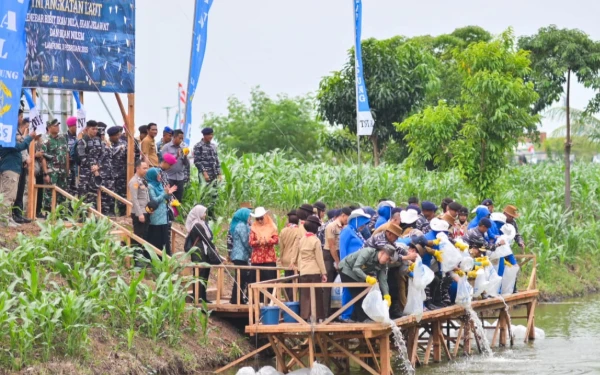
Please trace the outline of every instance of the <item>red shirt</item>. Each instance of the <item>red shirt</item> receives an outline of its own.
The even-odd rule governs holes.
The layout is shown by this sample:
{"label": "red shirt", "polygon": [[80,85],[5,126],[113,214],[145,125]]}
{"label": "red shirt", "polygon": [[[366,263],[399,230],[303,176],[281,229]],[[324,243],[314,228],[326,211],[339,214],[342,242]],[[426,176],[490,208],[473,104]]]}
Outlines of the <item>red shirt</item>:
{"label": "red shirt", "polygon": [[267,244],[259,244],[255,233],[251,231],[249,239],[250,246],[252,247],[251,262],[253,264],[276,263],[277,259],[275,251],[275,245],[279,243],[279,238],[277,234],[273,234],[271,238]]}

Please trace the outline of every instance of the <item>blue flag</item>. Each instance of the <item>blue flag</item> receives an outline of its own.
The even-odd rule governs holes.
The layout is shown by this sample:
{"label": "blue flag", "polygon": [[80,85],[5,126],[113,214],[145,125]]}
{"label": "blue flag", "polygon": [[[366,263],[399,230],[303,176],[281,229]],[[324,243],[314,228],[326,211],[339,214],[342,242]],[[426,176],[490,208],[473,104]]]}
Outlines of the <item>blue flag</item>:
{"label": "blue flag", "polygon": [[368,98],[366,85],[363,74],[362,51],[361,43],[362,25],[362,0],[354,0],[355,36],[355,68],[356,78],[355,76],[357,111],[357,134],[370,136],[372,134],[374,126],[374,121],[370,109]]}
{"label": "blue flag", "polygon": [[214,0],[196,0],[196,10],[194,19],[194,23],[190,65],[190,73],[188,79],[188,86],[186,104],[184,131],[184,142],[189,145],[190,144],[192,117],[192,102],[197,86],[206,50],[208,19],[209,12]]}
{"label": "blue flag", "polygon": [[0,0],[0,147],[14,147],[16,133],[18,126],[18,112],[20,108],[20,102],[26,53],[26,43],[25,22],[30,0]]}

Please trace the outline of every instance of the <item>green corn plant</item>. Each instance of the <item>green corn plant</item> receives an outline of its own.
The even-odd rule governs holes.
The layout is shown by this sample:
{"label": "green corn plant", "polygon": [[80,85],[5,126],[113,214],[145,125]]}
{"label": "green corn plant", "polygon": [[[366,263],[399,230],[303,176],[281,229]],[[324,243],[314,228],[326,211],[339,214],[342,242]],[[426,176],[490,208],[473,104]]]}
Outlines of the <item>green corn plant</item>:
{"label": "green corn plant", "polygon": [[99,305],[97,300],[87,298],[87,295],[79,295],[72,291],[61,291],[59,294],[59,305],[62,310],[61,315],[61,323],[66,333],[66,353],[70,356],[75,356],[81,353],[87,343],[88,337],[87,335],[90,328],[92,327],[94,320],[98,313],[98,309]]}
{"label": "green corn plant", "polygon": [[201,345],[208,345],[208,338],[209,340],[208,334],[209,328],[208,324],[209,320],[212,310],[209,310],[207,305],[205,301],[202,301],[201,307],[197,310],[198,318],[202,331],[202,336],[200,340]]}

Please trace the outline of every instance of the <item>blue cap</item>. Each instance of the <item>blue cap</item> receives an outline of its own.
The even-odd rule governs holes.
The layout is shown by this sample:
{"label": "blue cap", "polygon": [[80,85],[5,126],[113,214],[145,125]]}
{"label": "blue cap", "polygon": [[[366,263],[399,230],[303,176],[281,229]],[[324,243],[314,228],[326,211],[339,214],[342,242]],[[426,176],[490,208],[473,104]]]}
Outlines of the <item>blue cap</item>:
{"label": "blue cap", "polygon": [[421,205],[421,209],[424,211],[437,211],[438,207],[433,203],[429,201],[423,201]]}
{"label": "blue cap", "polygon": [[494,204],[492,200],[490,199],[487,199],[483,200],[481,205],[488,206],[493,206]]}
{"label": "blue cap", "polygon": [[202,132],[203,135],[209,135],[214,133],[213,129],[209,127],[207,127],[203,129]]}
{"label": "blue cap", "polygon": [[107,134],[110,136],[116,135],[122,131],[123,129],[123,127],[121,126],[113,126],[107,129]]}
{"label": "blue cap", "polygon": [[167,127],[164,128],[163,133],[167,133],[173,135],[174,131],[171,128],[167,126]]}
{"label": "blue cap", "polygon": [[489,229],[490,227],[491,229],[492,224],[491,220],[487,218],[483,218],[479,221],[479,225],[482,225]]}

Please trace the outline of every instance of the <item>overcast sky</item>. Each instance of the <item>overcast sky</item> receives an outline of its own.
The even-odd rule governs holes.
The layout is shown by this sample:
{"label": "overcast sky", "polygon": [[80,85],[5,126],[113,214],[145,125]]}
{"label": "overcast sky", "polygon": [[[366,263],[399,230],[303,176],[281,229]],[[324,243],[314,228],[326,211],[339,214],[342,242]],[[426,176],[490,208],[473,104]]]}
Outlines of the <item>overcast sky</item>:
{"label": "overcast sky", "polygon": [[[226,113],[227,97],[234,95],[247,100],[251,87],[258,85],[270,95],[285,93],[293,96],[316,92],[321,78],[345,63],[348,49],[353,45],[353,0],[305,0],[301,1],[281,0],[214,0],[209,17],[207,49],[198,89],[193,104],[194,127],[192,131],[192,144],[199,140],[202,115],[209,112]],[[579,28],[596,40],[600,39],[600,0],[572,0],[568,2],[553,0],[511,0],[495,1],[473,0],[435,1],[363,0],[363,38],[388,38],[394,36],[439,35],[467,25],[478,25],[497,35],[512,25],[516,35],[533,35],[539,28],[552,24],[567,28]],[[156,122],[161,130],[166,124],[166,113],[163,107],[177,105],[177,82],[187,83],[187,79],[194,0],[168,0],[160,1],[138,0],[136,18],[136,126]],[[97,95],[88,93],[85,99],[89,117],[108,122],[109,118]],[[593,94],[577,84],[573,91],[572,106],[582,109]],[[121,117],[113,94],[103,94],[110,110],[121,125]],[[544,122],[544,130],[549,130],[557,125]],[[173,122],[174,109],[170,115]]]}

